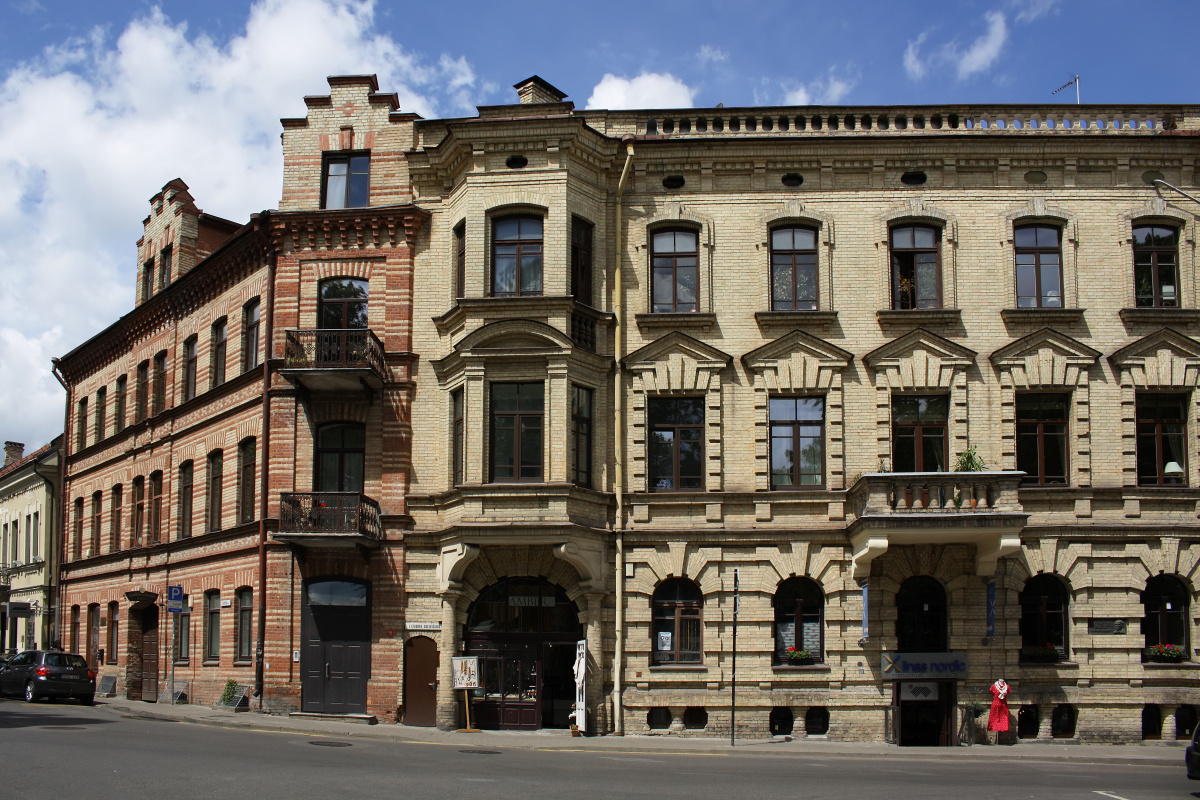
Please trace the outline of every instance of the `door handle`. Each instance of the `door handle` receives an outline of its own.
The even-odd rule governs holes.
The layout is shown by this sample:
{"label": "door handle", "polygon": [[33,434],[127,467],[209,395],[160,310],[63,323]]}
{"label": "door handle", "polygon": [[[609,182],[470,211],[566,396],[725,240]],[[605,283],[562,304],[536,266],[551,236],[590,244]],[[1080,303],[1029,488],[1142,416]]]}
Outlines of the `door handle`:
{"label": "door handle", "polygon": [[432,682],[427,685],[431,688],[436,688],[436,682]]}
{"label": "door handle", "polygon": [[325,678],[329,680],[331,676],[330,665],[327,661],[325,664]]}

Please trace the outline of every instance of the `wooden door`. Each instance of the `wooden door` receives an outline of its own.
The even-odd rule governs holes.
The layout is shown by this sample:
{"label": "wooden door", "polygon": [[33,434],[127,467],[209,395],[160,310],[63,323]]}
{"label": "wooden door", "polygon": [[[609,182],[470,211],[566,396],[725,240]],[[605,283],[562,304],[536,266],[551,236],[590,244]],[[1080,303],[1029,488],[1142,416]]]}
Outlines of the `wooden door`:
{"label": "wooden door", "polygon": [[[313,713],[350,714],[367,712],[367,683],[370,673],[370,607],[365,604],[365,590],[362,605],[313,604],[306,599],[302,621],[302,711]],[[334,593],[354,584],[344,581],[328,581],[308,587],[310,593],[314,586],[332,586]]]}
{"label": "wooden door", "polygon": [[158,695],[159,665],[158,636],[158,622],[159,618],[157,606],[151,606],[142,611],[142,645],[141,649],[142,663],[142,683],[141,700],[149,702],[156,702]]}
{"label": "wooden door", "polygon": [[405,647],[405,672],[404,691],[405,705],[404,724],[412,726],[433,727],[436,723],[437,672],[439,663],[437,644],[430,637],[418,636],[407,640]]}

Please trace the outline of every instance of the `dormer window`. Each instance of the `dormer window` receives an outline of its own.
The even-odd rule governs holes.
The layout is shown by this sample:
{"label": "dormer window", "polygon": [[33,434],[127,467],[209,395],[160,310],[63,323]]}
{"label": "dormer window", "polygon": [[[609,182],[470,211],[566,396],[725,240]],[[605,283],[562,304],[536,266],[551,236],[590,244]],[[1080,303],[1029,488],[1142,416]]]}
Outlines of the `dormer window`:
{"label": "dormer window", "polygon": [[329,156],[325,158],[323,208],[329,209],[359,208],[368,206],[370,156],[366,154]]}

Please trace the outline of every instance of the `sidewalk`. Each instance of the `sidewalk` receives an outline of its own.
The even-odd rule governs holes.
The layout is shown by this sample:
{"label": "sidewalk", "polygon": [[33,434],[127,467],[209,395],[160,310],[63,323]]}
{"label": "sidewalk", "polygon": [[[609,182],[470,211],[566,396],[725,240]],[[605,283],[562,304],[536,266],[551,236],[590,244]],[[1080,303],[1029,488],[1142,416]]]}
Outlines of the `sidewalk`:
{"label": "sidewalk", "polygon": [[492,749],[513,749],[713,755],[762,755],[822,758],[879,758],[1046,761],[1183,767],[1185,741],[1139,745],[1102,745],[1023,742],[1012,746],[978,746],[951,748],[903,748],[879,742],[838,742],[817,738],[783,738],[739,740],[732,749],[728,740],[711,737],[647,735],[572,737],[565,731],[518,732],[514,731],[451,732],[386,723],[370,724],[232,711],[200,705],[176,705],[154,704],[115,698],[97,698],[97,708],[131,718],[153,719],[239,729],[327,737],[368,739],[401,743]]}

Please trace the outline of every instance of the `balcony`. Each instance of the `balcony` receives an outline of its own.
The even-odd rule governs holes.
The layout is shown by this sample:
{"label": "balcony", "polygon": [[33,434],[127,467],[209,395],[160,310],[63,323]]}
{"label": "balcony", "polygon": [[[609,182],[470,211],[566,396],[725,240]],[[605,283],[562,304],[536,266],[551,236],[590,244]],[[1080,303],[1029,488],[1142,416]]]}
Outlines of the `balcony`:
{"label": "balcony", "polygon": [[383,538],[380,506],[377,502],[359,493],[351,492],[310,492],[306,493],[282,493],[279,530],[273,535],[276,540],[312,546],[344,546],[353,545],[376,546]]}
{"label": "balcony", "polygon": [[370,329],[286,330],[283,366],[278,370],[285,378],[312,391],[352,391],[366,388],[375,389],[381,388],[387,376],[383,345]]}
{"label": "balcony", "polygon": [[1020,533],[1028,518],[1019,501],[1018,488],[1024,473],[1017,471],[992,472],[924,473],[872,473],[860,477],[848,491],[849,532],[853,553],[853,569],[855,578],[867,578],[872,561],[885,553],[891,545],[932,544],[972,544],[976,546],[976,571],[981,576],[993,575],[999,558],[1020,549]]}

